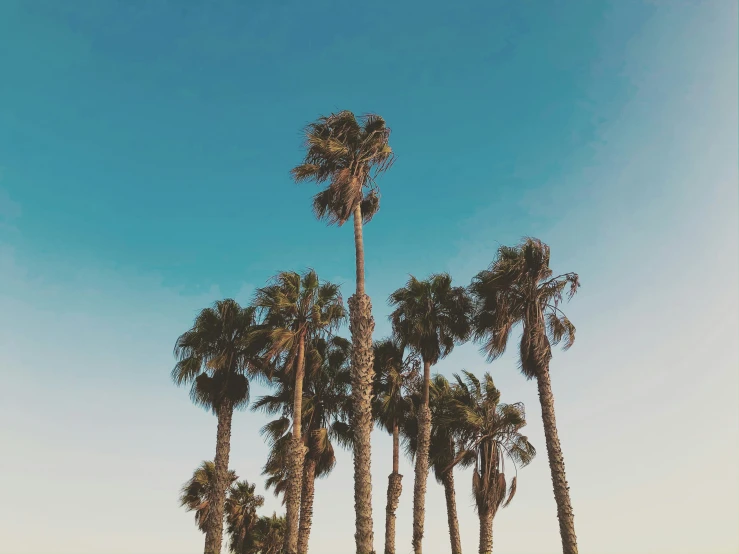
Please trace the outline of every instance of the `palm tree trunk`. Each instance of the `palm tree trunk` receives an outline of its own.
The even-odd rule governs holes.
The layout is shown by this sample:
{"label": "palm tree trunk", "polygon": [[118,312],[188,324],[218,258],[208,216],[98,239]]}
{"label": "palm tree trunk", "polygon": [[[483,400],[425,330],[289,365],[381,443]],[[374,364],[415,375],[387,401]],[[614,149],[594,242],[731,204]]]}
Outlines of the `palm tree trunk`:
{"label": "palm tree trunk", "polygon": [[413,513],[413,548],[415,554],[422,554],[422,543],[424,531],[425,511],[425,497],[429,466],[429,453],[431,422],[431,415],[429,407],[430,367],[430,363],[424,360],[423,402],[418,414],[418,441],[415,464],[414,498]]}
{"label": "palm tree trunk", "polygon": [[578,550],[574,524],[574,515],[571,504],[568,485],[566,479],[564,461],[556,425],[554,402],[548,366],[537,373],[538,390],[541,407],[546,444],[551,474],[563,548],[563,554],[577,554]]}
{"label": "palm tree trunk", "polygon": [[461,554],[461,540],[457,512],[455,487],[454,482],[453,469],[451,469],[444,474],[442,479],[445,492],[449,530],[451,545],[451,550],[452,554]]}
{"label": "palm tree trunk", "polygon": [[371,397],[373,374],[372,334],[374,329],[370,299],[365,293],[364,254],[361,207],[357,205],[354,212],[354,231],[356,258],[356,293],[348,301],[350,313],[350,330],[352,338],[352,402],[353,406],[352,423],[354,434],[354,471],[356,526],[355,538],[357,554],[370,554],[374,553],[373,540],[371,466],[371,432],[372,428]]}
{"label": "palm tree trunk", "polygon": [[306,449],[302,442],[301,434],[302,420],[302,397],[304,373],[305,369],[304,365],[305,337],[301,336],[299,340],[296,368],[293,414],[293,425],[290,449],[290,458],[288,472],[288,484],[286,492],[286,519],[285,550],[286,554],[297,554],[299,530],[299,520],[301,488],[303,469],[303,463]]}
{"label": "palm tree trunk", "polygon": [[305,459],[303,476],[301,500],[300,515],[300,521],[298,545],[298,554],[307,554],[312,522],[314,494],[315,486],[316,460],[311,456]]}
{"label": "palm tree trunk", "polygon": [[220,554],[221,552],[226,491],[228,487],[228,467],[229,463],[231,430],[233,411],[233,405],[228,401],[223,401],[218,409],[218,418],[216,452],[214,460],[214,473],[215,487],[213,503],[210,507],[206,533],[204,554]]}
{"label": "palm tree trunk", "polygon": [[494,513],[492,510],[488,512],[479,513],[480,529],[480,533],[479,554],[492,554],[493,548],[493,528],[492,530]]}
{"label": "palm tree trunk", "polygon": [[393,471],[389,476],[386,513],[385,548],[385,554],[395,554],[395,534],[396,512],[401,494],[402,490],[402,477],[399,473],[399,429],[396,422],[393,426]]}

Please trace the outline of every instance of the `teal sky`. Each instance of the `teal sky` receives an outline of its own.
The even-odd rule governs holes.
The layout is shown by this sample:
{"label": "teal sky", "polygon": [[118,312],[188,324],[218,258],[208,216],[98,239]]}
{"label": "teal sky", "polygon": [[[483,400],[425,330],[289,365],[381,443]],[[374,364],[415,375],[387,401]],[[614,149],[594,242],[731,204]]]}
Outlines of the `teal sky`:
{"label": "teal sky", "polygon": [[[737,67],[737,3],[731,0],[488,2],[376,2],[368,6],[325,1],[272,3],[106,0],[0,0],[0,460],[4,498],[0,506],[0,554],[196,554],[203,544],[190,516],[177,506],[177,491],[199,462],[214,455],[216,421],[169,382],[174,341],[200,309],[227,295],[247,303],[254,289],[279,270],[314,267],[322,278],[342,283],[347,298],[353,287],[353,231],[316,222],[309,208],[313,185],[294,186],[287,172],[301,159],[300,128],[319,115],[342,109],[383,114],[392,130],[391,143],[399,159],[381,181],[382,210],[365,229],[368,292],[374,300],[377,339],[389,333],[387,295],[414,275],[448,270],[460,285],[490,263],[498,246],[532,234],[551,244],[553,269],[579,272],[583,286],[566,311],[578,328],[577,344],[567,353],[556,352],[552,368],[558,420],[582,552],[597,554],[730,554],[739,551],[739,323],[739,237]],[[520,473],[517,497],[495,520],[495,550],[512,554],[555,554],[560,545],[536,389],[516,371],[514,351],[487,365],[474,345],[464,345],[436,367],[441,373],[491,371],[505,401],[526,403],[529,436],[541,455]],[[312,553],[344,554],[354,547],[351,457],[342,452],[333,475],[317,483]],[[280,508],[259,475],[268,451],[257,432],[267,419],[248,410],[235,416],[231,466],[266,496],[265,512]],[[387,476],[391,470],[391,439],[378,431],[372,440],[376,548],[381,549]],[[430,479],[426,547],[431,554],[449,552],[443,489]],[[477,550],[477,524],[467,471],[456,476],[464,550]],[[398,523],[399,551],[410,551],[412,467],[406,460]]]}

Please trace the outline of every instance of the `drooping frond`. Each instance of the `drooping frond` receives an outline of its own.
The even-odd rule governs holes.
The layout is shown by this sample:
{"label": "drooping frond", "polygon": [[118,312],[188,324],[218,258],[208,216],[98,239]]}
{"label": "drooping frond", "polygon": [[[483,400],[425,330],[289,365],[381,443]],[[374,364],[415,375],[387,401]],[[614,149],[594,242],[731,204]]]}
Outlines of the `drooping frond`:
{"label": "drooping frond", "polygon": [[456,375],[453,387],[452,408],[446,419],[454,431],[454,437],[458,444],[458,453],[449,467],[459,464],[473,465],[473,494],[478,511],[482,513],[496,512],[499,507],[508,505],[514,496],[517,483],[516,477],[510,482],[510,490],[506,493],[505,463],[508,459],[516,469],[531,462],[536,453],[535,449],[519,431],[526,425],[524,405],[520,403],[504,404],[500,402],[500,393],[488,372],[480,379],[471,372],[463,371],[461,375]]}

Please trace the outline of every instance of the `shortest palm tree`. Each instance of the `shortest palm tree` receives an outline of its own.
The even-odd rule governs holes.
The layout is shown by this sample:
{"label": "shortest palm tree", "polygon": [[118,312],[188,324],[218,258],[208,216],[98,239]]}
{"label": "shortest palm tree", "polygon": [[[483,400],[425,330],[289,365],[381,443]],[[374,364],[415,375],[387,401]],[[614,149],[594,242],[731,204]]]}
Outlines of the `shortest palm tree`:
{"label": "shortest palm tree", "polygon": [[455,374],[457,388],[454,421],[459,430],[460,451],[452,464],[460,462],[474,466],[472,487],[480,524],[479,554],[491,554],[493,541],[492,528],[494,517],[500,507],[506,507],[511,501],[516,491],[517,477],[513,477],[508,488],[505,473],[505,460],[510,459],[517,474],[517,467],[529,464],[536,454],[535,449],[519,431],[526,425],[524,406],[520,403],[507,405],[500,403],[500,393],[489,374],[485,374],[482,382],[470,372],[464,371],[464,379]]}
{"label": "shortest palm tree", "polygon": [[286,523],[285,516],[278,516],[274,512],[271,517],[261,517],[256,524],[254,532],[255,537],[252,550],[248,550],[246,554],[280,554],[282,551],[286,529]]}
{"label": "shortest palm tree", "polygon": [[[180,505],[188,511],[194,511],[196,524],[201,532],[205,533],[207,529],[208,519],[210,512],[210,508],[215,500],[215,464],[211,461],[204,461],[195,470],[192,477],[182,486],[180,497]],[[228,474],[228,483],[230,484],[236,481],[237,477],[234,471],[230,470]]]}
{"label": "shortest palm tree", "polygon": [[264,497],[255,494],[255,485],[243,480],[231,485],[225,507],[227,528],[229,539],[229,550],[234,554],[245,554],[253,546],[255,534],[253,532],[259,518],[258,518],[256,510],[264,504]]}

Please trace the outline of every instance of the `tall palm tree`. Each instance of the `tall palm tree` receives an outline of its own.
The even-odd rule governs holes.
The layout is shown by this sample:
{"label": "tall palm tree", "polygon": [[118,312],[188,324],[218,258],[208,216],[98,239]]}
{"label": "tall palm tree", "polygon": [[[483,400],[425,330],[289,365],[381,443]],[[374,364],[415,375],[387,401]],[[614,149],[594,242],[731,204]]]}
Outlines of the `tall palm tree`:
{"label": "tall palm tree", "polygon": [[524,406],[520,403],[507,405],[500,403],[500,393],[489,374],[485,374],[482,382],[472,373],[463,370],[464,379],[456,374],[455,413],[450,414],[452,423],[457,429],[460,447],[455,459],[450,463],[450,467],[460,462],[474,465],[472,488],[480,524],[479,554],[491,554],[493,541],[492,528],[494,517],[500,507],[506,507],[511,501],[516,491],[517,476],[513,477],[508,489],[505,473],[505,459],[511,460],[517,474],[517,467],[529,464],[537,452],[520,431],[526,424]]}
{"label": "tall palm tree", "polygon": [[[215,464],[211,461],[204,461],[195,470],[192,477],[182,487],[180,497],[180,505],[188,511],[195,511],[195,520],[199,530],[204,533],[206,532],[209,512],[214,502],[215,482]],[[237,480],[237,476],[233,470],[228,471],[228,481],[229,485]]]}
{"label": "tall palm tree", "polygon": [[353,430],[356,527],[356,554],[373,553],[372,494],[370,465],[371,461],[370,437],[372,428],[371,392],[373,379],[372,334],[374,327],[370,299],[365,293],[365,270],[363,232],[363,224],[371,220],[379,208],[379,194],[375,179],[391,166],[394,156],[389,144],[390,130],[381,116],[369,114],[356,118],[351,111],[342,111],[319,119],[305,127],[305,156],[303,162],[291,171],[295,182],[312,181],[329,185],[313,197],[314,212],[318,218],[340,226],[353,217],[356,267],[356,293],[348,301],[350,313],[350,329],[352,337],[352,385],[353,403],[352,426]]}
{"label": "tall palm tree", "polygon": [[497,358],[505,351],[512,328],[520,322],[523,330],[520,346],[520,370],[527,379],[536,379],[537,383],[549,462],[564,554],[578,554],[573,514],[561,446],[558,437],[549,369],[549,363],[552,357],[551,346],[563,342],[564,349],[571,347],[575,339],[575,328],[559,307],[566,289],[569,299],[576,293],[580,285],[577,273],[565,273],[554,277],[549,265],[551,249],[536,238],[527,238],[516,247],[501,247],[490,268],[479,273],[473,280],[470,288],[477,305],[473,323],[475,338],[483,343],[483,348],[490,360]]}
{"label": "tall palm tree", "polygon": [[421,405],[418,412],[418,450],[415,460],[413,523],[413,546],[415,554],[421,554],[424,529],[426,484],[429,467],[429,444],[431,428],[431,415],[429,405],[430,367],[451,352],[456,344],[466,340],[470,332],[471,302],[464,287],[453,287],[451,277],[446,274],[437,274],[422,282],[411,276],[405,287],[397,290],[390,295],[389,302],[395,308],[390,317],[394,337],[402,344],[406,345],[421,357],[424,367]]}
{"label": "tall palm tree", "polygon": [[202,310],[195,319],[193,327],[178,338],[174,351],[178,361],[172,371],[172,378],[176,384],[191,384],[191,399],[196,403],[211,410],[218,418],[216,449],[214,461],[214,495],[206,526],[205,554],[220,554],[223,534],[223,518],[226,490],[230,484],[228,478],[231,426],[234,409],[244,407],[249,401],[249,376],[255,375],[259,367],[258,359],[249,339],[256,328],[255,309],[250,307],[242,308],[234,299],[216,301],[213,307]]}
{"label": "tall palm tree", "polygon": [[418,374],[417,359],[412,356],[406,357],[403,346],[390,338],[374,343],[374,364],[375,378],[374,413],[377,423],[392,436],[393,443],[392,458],[392,472],[388,478],[385,535],[385,554],[395,554],[395,530],[396,512],[402,490],[402,476],[399,472],[400,428],[410,411],[409,385]]}
{"label": "tall palm tree", "polygon": [[229,540],[229,551],[234,554],[245,554],[253,545],[254,535],[253,531],[258,521],[257,508],[263,506],[265,500],[262,496],[255,494],[255,485],[243,480],[231,484],[225,506],[227,530]]}
{"label": "tall palm tree", "polygon": [[[311,528],[315,487],[315,479],[328,475],[336,464],[332,439],[343,442],[346,434],[345,407],[349,393],[349,371],[348,366],[351,348],[349,341],[337,336],[328,340],[319,337],[308,343],[306,355],[306,374],[304,383],[303,426],[302,438],[307,451],[303,466],[302,489],[300,499],[300,519],[298,545],[299,554],[307,553]],[[263,431],[272,447],[264,473],[268,475],[267,486],[275,489],[275,494],[279,495],[286,490],[284,465],[289,426],[293,409],[294,374],[281,371],[272,378],[277,387],[274,394],[262,396],[254,405],[252,409],[282,416],[264,426]]]}
{"label": "tall palm tree", "polygon": [[259,334],[266,343],[265,349],[266,357],[273,368],[277,365],[294,372],[292,440],[289,448],[290,452],[287,471],[288,479],[286,494],[286,522],[285,549],[288,554],[296,554],[298,548],[300,503],[304,458],[306,450],[302,442],[302,418],[303,384],[305,374],[306,344],[319,336],[329,333],[343,322],[345,313],[339,287],[329,282],[321,283],[316,273],[310,269],[302,275],[295,272],[281,272],[265,287],[256,292],[254,303],[264,314],[264,330]]}

